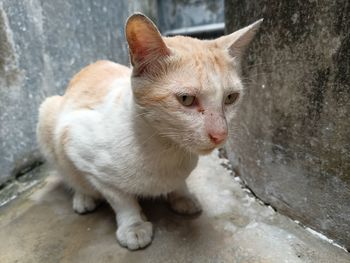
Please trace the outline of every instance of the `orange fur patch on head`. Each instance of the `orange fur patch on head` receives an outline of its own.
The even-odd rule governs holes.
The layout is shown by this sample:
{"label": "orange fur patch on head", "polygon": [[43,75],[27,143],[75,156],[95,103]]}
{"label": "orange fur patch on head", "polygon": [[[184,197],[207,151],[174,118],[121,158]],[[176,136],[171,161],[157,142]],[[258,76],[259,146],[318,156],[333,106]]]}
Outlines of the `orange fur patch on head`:
{"label": "orange fur patch on head", "polygon": [[[133,90],[134,97],[138,104],[143,107],[153,106],[164,102],[170,94],[165,90],[158,86],[156,86],[156,87],[152,85],[152,82],[146,81],[142,83],[145,83],[141,88]],[[149,83],[148,85],[146,84]]]}
{"label": "orange fur patch on head", "polygon": [[139,104],[144,107],[153,105],[158,104],[159,104],[165,101],[168,96],[169,95],[164,95],[150,94],[147,96],[137,96],[137,94],[136,93],[136,97],[139,97]]}
{"label": "orange fur patch on head", "polygon": [[232,69],[232,57],[229,56],[228,50],[221,46],[213,40],[200,40],[193,38],[181,36],[175,36],[177,37],[164,38],[165,42],[169,48],[173,49],[175,53],[182,57],[182,61],[188,64],[192,63],[195,67],[196,72],[192,72],[200,75],[210,73],[214,68],[218,71],[217,73],[221,74]]}

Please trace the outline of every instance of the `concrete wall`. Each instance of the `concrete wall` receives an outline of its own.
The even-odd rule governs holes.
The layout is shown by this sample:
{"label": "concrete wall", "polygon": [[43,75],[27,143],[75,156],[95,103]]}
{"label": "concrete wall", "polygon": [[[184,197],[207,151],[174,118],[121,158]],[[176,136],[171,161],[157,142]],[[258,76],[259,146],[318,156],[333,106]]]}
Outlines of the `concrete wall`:
{"label": "concrete wall", "polygon": [[38,0],[26,1],[0,0],[0,168],[0,185],[7,180],[15,175],[21,167],[25,167],[38,158],[35,136],[35,127],[37,120],[37,110],[40,103],[48,96],[55,94],[62,94],[70,78],[82,67],[98,59],[110,59],[124,64],[128,64],[128,54],[123,31],[125,21],[129,14],[136,10],[142,11],[154,18],[156,13],[155,5],[156,1],[126,1],[105,0],[85,1],[81,0],[47,1]]}
{"label": "concrete wall", "polygon": [[350,249],[350,56],[350,3],[346,1],[271,1],[264,0],[249,1],[226,0],[226,25],[229,33],[260,18],[265,18],[261,31],[252,45],[245,66],[246,93],[238,118],[236,133],[228,148],[230,158],[238,168],[244,180],[256,195],[282,212],[323,233]]}

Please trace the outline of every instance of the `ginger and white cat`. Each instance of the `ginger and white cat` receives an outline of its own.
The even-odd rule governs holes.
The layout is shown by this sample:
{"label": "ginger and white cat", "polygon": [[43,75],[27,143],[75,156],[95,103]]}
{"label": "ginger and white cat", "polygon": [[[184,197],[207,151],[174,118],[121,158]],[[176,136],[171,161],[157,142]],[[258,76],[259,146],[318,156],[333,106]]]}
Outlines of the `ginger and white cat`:
{"label": "ginger and white cat", "polygon": [[254,36],[262,20],[229,35],[213,40],[200,40],[184,36],[162,37],[154,24],[142,14],[133,14],[126,23],[126,36],[129,46],[132,69],[109,61],[99,61],[84,68],[72,79],[64,95],[47,98],[41,105],[37,130],[38,140],[42,153],[57,169],[74,191],[73,208],[77,213],[85,213],[94,210],[98,199],[105,199],[115,211],[118,227],[116,235],[120,244],[132,250],[147,246],[152,241],[152,224],[145,220],[136,197],[158,196],[162,195],[166,196],[172,209],[179,213],[190,214],[200,212],[201,208],[197,200],[188,191],[185,180],[196,166],[199,154],[207,154],[224,143],[239,99],[242,92],[242,84],[239,77],[241,55]]}

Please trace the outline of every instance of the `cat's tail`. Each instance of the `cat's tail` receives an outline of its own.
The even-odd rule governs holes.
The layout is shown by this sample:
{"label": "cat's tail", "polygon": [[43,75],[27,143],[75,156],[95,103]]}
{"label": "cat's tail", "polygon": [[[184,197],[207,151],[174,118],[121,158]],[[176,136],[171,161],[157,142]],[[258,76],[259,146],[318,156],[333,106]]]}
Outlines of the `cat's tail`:
{"label": "cat's tail", "polygon": [[56,163],[57,158],[55,148],[55,134],[56,126],[61,106],[62,106],[62,101],[63,97],[59,96],[53,96],[48,98],[40,105],[39,112],[39,118],[37,126],[37,139],[39,148],[45,159],[51,163]]}

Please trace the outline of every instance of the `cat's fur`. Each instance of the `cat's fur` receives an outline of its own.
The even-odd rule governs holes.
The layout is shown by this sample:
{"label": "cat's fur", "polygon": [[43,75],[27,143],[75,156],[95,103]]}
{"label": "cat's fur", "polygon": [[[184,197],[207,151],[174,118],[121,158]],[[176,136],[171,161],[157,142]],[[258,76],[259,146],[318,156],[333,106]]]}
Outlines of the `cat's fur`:
{"label": "cat's fur", "polygon": [[[96,205],[96,200],[102,198],[108,201],[116,213],[118,228],[116,234],[118,241],[129,249],[136,249],[144,247],[150,243],[152,238],[152,225],[144,219],[136,197],[166,195],[172,208],[179,213],[196,213],[200,211],[200,205],[187,189],[185,180],[196,166],[199,154],[208,154],[215,148],[223,144],[227,136],[230,121],[234,115],[236,104],[227,105],[223,103],[230,93],[242,93],[242,85],[239,76],[241,54],[252,39],[261,21],[257,22],[230,35],[222,37],[216,40],[206,41],[181,36],[165,38],[161,37],[155,25],[147,18],[141,14],[135,14],[129,18],[125,28],[133,69],[108,61],[99,61],[81,70],[71,81],[64,95],[51,97],[45,100],[41,106],[37,131],[40,148],[44,156],[53,163],[60,173],[74,190],[73,207],[76,212],[81,213],[92,211]],[[189,94],[197,97],[194,105],[188,107],[181,104],[177,96]]]}

